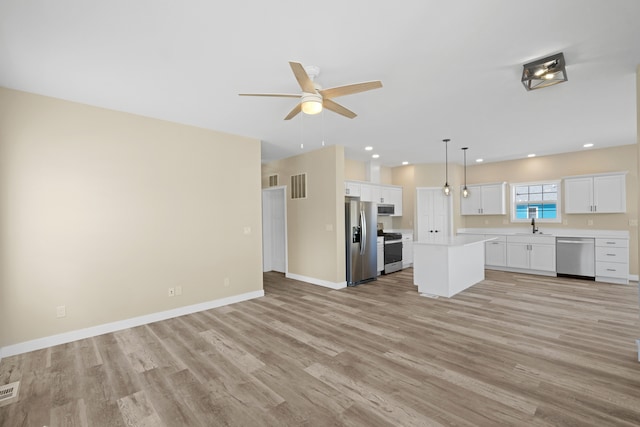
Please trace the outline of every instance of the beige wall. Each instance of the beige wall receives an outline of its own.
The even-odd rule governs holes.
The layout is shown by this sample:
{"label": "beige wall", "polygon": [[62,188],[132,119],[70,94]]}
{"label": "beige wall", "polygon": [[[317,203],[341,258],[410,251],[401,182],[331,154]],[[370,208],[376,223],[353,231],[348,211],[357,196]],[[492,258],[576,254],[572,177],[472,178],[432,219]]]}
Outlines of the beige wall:
{"label": "beige wall", "polygon": [[[261,239],[260,141],[0,88],[0,314],[0,347],[116,321],[246,293],[262,290]],[[167,297],[168,287],[182,286],[183,296]],[[66,317],[56,319],[56,306],[66,305]],[[251,227],[251,234],[244,235],[244,227]],[[224,278],[229,278],[229,287],[224,287]]]}
{"label": "beige wall", "polygon": [[329,146],[325,148],[262,165],[263,187],[267,187],[269,174],[278,173],[282,184],[287,184],[293,174],[307,173],[307,198],[292,200],[289,185],[287,192],[288,273],[333,284],[345,282],[344,205],[344,191],[345,169],[344,148],[340,146]]}
{"label": "beige wall", "polygon": [[[369,181],[369,174],[367,169],[370,165],[368,163],[350,159],[345,159],[345,180],[360,181]],[[385,184],[389,185],[392,184],[392,168],[383,166],[379,166],[379,184]]]}
{"label": "beige wall", "polygon": [[345,165],[345,180],[366,181],[367,179],[366,166],[364,162],[349,159],[345,159],[344,163]]}
{"label": "beige wall", "polygon": [[380,184],[385,184],[389,185],[392,184],[392,168],[383,166],[381,166],[380,169]]}

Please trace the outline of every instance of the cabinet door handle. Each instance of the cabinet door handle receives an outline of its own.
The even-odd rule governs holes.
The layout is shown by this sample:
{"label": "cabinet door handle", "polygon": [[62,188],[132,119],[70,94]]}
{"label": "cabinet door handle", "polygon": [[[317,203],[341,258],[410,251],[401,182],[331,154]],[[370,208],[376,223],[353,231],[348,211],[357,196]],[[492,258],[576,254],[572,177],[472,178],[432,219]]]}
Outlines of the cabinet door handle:
{"label": "cabinet door handle", "polygon": [[608,256],[617,256],[614,254],[605,254]]}
{"label": "cabinet door handle", "polygon": [[608,268],[605,270],[613,272],[618,271],[616,269],[612,269]]}

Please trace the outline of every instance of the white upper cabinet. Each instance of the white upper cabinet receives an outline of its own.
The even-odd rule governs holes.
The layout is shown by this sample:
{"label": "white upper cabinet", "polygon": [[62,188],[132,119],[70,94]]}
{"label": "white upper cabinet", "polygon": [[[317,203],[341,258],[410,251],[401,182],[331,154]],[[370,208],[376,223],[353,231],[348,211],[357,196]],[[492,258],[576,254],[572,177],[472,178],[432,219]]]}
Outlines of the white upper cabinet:
{"label": "white upper cabinet", "polygon": [[361,184],[355,182],[345,181],[345,196],[356,197],[360,197],[361,195]]}
{"label": "white upper cabinet", "polygon": [[370,184],[363,184],[365,183],[361,184],[361,191],[360,198],[361,196],[361,201],[365,201],[372,202],[377,200],[374,200],[375,195],[373,193],[373,188],[374,186]]}
{"label": "white upper cabinet", "polygon": [[564,201],[565,213],[569,214],[596,213],[622,213],[626,212],[626,173],[609,174],[572,177],[568,177],[564,179]]}
{"label": "white upper cabinet", "polygon": [[466,199],[461,194],[461,215],[502,215],[506,214],[505,192],[506,187],[506,183],[475,185],[468,185],[469,195]]}
{"label": "white upper cabinet", "polygon": [[347,196],[360,197],[361,202],[362,201],[374,202],[378,204],[385,204],[394,205],[394,216],[402,216],[403,190],[401,186],[395,186],[383,185],[372,183],[353,181],[345,181],[345,195]]}
{"label": "white upper cabinet", "polygon": [[[385,203],[392,204],[395,206],[394,212],[394,216],[402,216],[403,196],[403,192],[401,187],[386,187],[387,190],[386,195]],[[388,198],[388,202],[386,201]]]}

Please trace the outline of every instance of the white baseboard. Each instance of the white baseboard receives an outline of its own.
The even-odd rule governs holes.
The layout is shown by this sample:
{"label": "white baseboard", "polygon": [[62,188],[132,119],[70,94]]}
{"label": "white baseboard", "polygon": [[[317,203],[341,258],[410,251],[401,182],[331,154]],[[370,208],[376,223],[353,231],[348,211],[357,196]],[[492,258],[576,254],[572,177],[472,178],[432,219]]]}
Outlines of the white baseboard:
{"label": "white baseboard", "polygon": [[300,281],[333,289],[342,289],[347,287],[346,281],[342,282],[331,282],[320,279],[299,275],[291,273],[286,273],[286,277],[289,278]]}
{"label": "white baseboard", "polygon": [[264,290],[260,290],[242,294],[178,308],[100,325],[46,337],[4,347],[0,347],[0,361],[3,357],[7,357],[58,345],[117,331],[147,324],[197,312],[228,305],[264,296]]}

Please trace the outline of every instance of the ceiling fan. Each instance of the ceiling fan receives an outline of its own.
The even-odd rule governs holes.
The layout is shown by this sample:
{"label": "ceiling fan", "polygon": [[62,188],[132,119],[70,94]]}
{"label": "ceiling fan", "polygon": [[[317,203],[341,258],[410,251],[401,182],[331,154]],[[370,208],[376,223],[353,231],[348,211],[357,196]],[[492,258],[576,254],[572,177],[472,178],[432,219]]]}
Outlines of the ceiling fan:
{"label": "ceiling fan", "polygon": [[285,120],[290,120],[302,111],[307,114],[316,114],[320,112],[325,108],[339,114],[352,119],[357,116],[354,112],[332,100],[338,97],[362,92],[383,87],[381,81],[371,81],[324,89],[314,82],[315,77],[319,74],[319,68],[315,66],[309,66],[305,68],[301,63],[289,61],[289,63],[296,79],[299,85],[302,90],[302,94],[265,93],[239,94],[241,96],[258,96],[299,98],[300,102],[293,108],[285,118]]}

